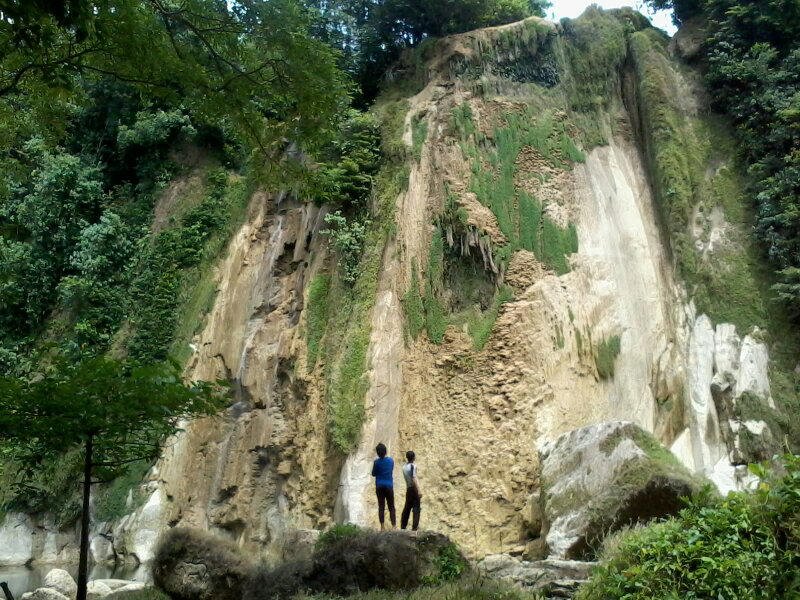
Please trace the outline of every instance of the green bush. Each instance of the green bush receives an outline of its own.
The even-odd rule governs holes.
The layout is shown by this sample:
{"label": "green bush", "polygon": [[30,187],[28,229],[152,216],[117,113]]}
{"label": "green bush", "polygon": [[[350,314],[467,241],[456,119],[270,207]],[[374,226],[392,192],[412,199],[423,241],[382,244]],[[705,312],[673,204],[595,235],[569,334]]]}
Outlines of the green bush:
{"label": "green bush", "polygon": [[316,549],[323,549],[339,543],[341,540],[351,538],[358,535],[363,531],[360,527],[354,524],[337,524],[325,530],[318,538],[315,545]]}
{"label": "green bush", "polygon": [[[579,591],[577,600],[723,599],[728,600],[751,599],[795,599],[800,593],[800,456],[785,456],[785,476],[763,481],[754,493],[732,493],[722,500],[705,493],[690,501],[677,517],[656,525],[630,530],[608,541],[600,567],[595,571],[590,582]],[[755,468],[756,473],[765,476],[764,468]]]}

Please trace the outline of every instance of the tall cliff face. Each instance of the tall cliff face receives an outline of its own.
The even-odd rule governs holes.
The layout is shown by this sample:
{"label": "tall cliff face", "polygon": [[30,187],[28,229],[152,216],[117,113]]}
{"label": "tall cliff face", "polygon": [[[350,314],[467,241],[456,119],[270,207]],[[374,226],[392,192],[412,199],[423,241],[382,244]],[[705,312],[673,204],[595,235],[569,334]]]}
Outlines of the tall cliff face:
{"label": "tall cliff face", "polygon": [[[235,384],[235,404],[222,416],[189,424],[148,476],[146,504],[118,523],[100,525],[93,547],[97,560],[125,554],[147,561],[158,533],[171,525],[189,525],[218,531],[271,560],[287,558],[313,541],[314,531],[337,521],[377,525],[370,469],[375,444],[384,441],[397,459],[408,449],[416,450],[424,494],[423,525],[449,534],[473,555],[524,550],[533,538],[528,515],[540,486],[539,446],[568,431],[603,421],[630,420],[652,433],[689,468],[710,478],[723,491],[747,486],[745,462],[763,457],[777,442],[766,418],[776,406],[770,385],[769,322],[750,317],[751,309],[727,309],[726,297],[740,297],[726,276],[749,290],[755,287],[752,265],[740,261],[747,234],[739,177],[725,129],[707,110],[698,75],[671,54],[666,40],[635,13],[590,11],[579,20],[558,25],[536,19],[447,38],[420,48],[389,76],[397,81],[375,110],[384,123],[384,145],[396,148],[392,170],[377,178],[373,219],[356,285],[341,284],[324,229],[324,209],[286,197],[255,194],[247,220],[218,267],[216,300],[194,345],[186,375],[196,379],[230,378]],[[308,362],[312,306],[327,304],[317,359]],[[333,442],[343,411],[360,433],[349,453]],[[332,282],[321,299],[313,283],[329,275]]]}

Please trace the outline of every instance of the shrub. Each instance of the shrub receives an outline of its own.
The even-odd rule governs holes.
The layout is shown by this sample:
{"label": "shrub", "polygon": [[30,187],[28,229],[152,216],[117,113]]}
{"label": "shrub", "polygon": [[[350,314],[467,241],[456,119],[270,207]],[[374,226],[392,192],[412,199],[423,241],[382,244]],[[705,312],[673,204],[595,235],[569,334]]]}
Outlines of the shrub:
{"label": "shrub", "polygon": [[325,222],[331,227],[321,232],[330,236],[334,250],[338,253],[342,279],[351,284],[355,283],[359,274],[359,266],[365,239],[370,223],[369,219],[348,219],[338,210],[325,216]]}
{"label": "shrub", "polygon": [[333,526],[322,533],[317,540],[315,547],[321,550],[338,543],[342,540],[354,537],[361,533],[362,529],[358,526],[354,524],[341,524]]}
{"label": "shrub", "polygon": [[[800,456],[785,456],[786,475],[778,479],[763,481],[754,493],[730,493],[726,499],[716,499],[707,494],[691,500],[676,518],[651,526],[628,531],[607,543],[603,560],[590,581],[578,594],[578,600],[642,600],[654,598],[676,599],[683,598],[764,599],[797,598],[800,590]],[[763,468],[755,468],[755,472],[765,475]]]}

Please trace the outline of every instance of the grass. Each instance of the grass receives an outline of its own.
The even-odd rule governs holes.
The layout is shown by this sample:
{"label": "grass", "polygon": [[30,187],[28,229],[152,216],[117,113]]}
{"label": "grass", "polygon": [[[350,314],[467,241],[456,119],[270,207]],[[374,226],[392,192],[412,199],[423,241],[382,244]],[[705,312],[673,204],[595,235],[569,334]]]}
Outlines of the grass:
{"label": "grass", "polygon": [[315,276],[309,287],[308,297],[306,331],[307,353],[307,367],[310,372],[316,364],[320,348],[320,343],[325,333],[329,316],[329,306],[328,297],[330,289],[330,275],[319,274]]}
{"label": "grass", "polygon": [[614,378],[615,361],[621,350],[621,341],[619,336],[612,336],[612,337],[597,344],[594,355],[596,368],[599,376],[603,379]]}
{"label": "grass", "polygon": [[116,600],[172,600],[171,597],[164,592],[154,587],[147,587],[142,590],[136,591],[127,591],[114,593],[113,598]]}
{"label": "grass", "polygon": [[420,293],[420,285],[417,264],[412,264],[412,273],[411,282],[409,288],[404,296],[403,303],[405,311],[408,331],[412,339],[416,340],[421,332],[425,329],[425,316],[423,299]]}
{"label": "grass", "polygon": [[[510,584],[475,576],[469,576],[457,581],[436,585],[428,585],[412,590],[397,591],[375,590],[368,592],[360,592],[347,597],[351,600],[540,600],[544,598],[541,594],[521,590]],[[323,596],[304,596],[298,600],[329,600]]]}
{"label": "grass", "polygon": [[417,163],[421,158],[422,148],[426,140],[428,131],[428,124],[426,119],[416,114],[412,119],[411,128],[412,126],[412,153]]}

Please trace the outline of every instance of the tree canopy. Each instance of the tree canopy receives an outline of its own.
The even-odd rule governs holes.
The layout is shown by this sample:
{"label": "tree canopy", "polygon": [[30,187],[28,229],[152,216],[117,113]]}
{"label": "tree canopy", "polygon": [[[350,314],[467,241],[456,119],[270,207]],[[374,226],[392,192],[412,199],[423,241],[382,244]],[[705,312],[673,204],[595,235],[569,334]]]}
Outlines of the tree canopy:
{"label": "tree canopy", "polygon": [[76,449],[84,455],[83,499],[78,598],[84,600],[86,595],[89,537],[89,516],[91,485],[96,482],[107,482],[123,473],[135,462],[156,460],[167,438],[180,430],[181,423],[188,418],[214,414],[223,406],[224,396],[214,384],[202,382],[184,385],[179,370],[168,365],[134,366],[98,357],[76,365],[62,364],[33,379],[0,378],[0,444],[5,460],[17,466],[17,485],[26,485],[42,465]]}
{"label": "tree canopy", "polygon": [[0,120],[5,121],[22,105],[39,105],[42,98],[74,98],[79,95],[81,79],[104,77],[131,84],[148,96],[183,106],[200,121],[227,125],[230,133],[259,149],[263,158],[276,162],[290,142],[310,151],[325,137],[346,99],[347,86],[336,66],[334,54],[323,42],[310,37],[307,10],[294,0],[220,2],[211,0],[72,0],[62,3],[1,0],[0,19]]}

